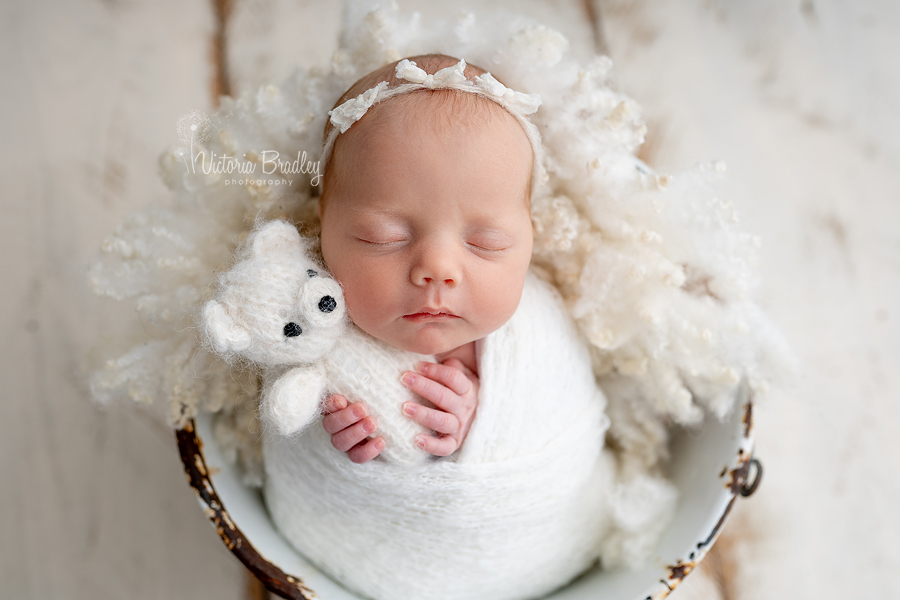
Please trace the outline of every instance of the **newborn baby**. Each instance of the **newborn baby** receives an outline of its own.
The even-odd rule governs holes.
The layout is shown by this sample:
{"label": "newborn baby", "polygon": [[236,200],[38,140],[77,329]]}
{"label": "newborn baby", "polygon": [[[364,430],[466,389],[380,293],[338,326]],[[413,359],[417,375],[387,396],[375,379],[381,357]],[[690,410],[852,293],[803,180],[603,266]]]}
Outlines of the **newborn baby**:
{"label": "newborn baby", "polygon": [[265,499],[274,522],[289,541],[316,564],[359,594],[381,600],[510,600],[541,596],[569,581],[596,561],[607,524],[606,496],[614,483],[615,463],[602,441],[609,422],[604,413],[605,399],[594,381],[588,349],[554,288],[529,270],[533,242],[529,195],[540,168],[540,137],[525,116],[536,110],[539,99],[509,90],[483,71],[447,56],[422,56],[388,65],[357,82],[339,101],[326,131],[324,187],[320,202],[322,254],[331,274],[342,286],[347,311],[357,327],[392,347],[437,358],[396,376],[435,408],[407,402],[402,408],[408,418],[435,432],[418,436],[415,443],[429,453],[446,458],[412,466],[374,459],[386,448],[372,416],[366,416],[366,398],[330,397],[322,424],[294,438],[267,429],[262,443],[266,470]]}
{"label": "newborn baby", "polygon": [[[421,363],[417,373],[405,372],[401,380],[416,393],[435,404],[436,410],[409,401],[403,408],[407,417],[436,432],[434,436],[420,435],[416,443],[426,451],[439,456],[450,455],[462,445],[475,414],[479,384],[475,343],[508,321],[517,308],[530,262],[533,242],[529,198],[534,160],[531,142],[518,121],[500,105],[472,94],[439,89],[405,94],[371,107],[360,122],[336,138],[324,175],[324,188],[320,201],[322,253],[330,272],[342,285],[352,322],[370,335],[402,350],[435,355],[440,363]],[[371,436],[378,424],[366,414],[365,398],[348,405],[348,399],[335,395],[325,404],[330,413],[322,422],[337,449],[348,452],[353,462],[365,462],[380,454],[385,440]],[[396,86],[395,63],[371,73],[349,89],[338,104],[384,81]],[[433,56],[414,59],[431,72],[458,64],[454,58]],[[469,64],[464,72],[469,79],[486,72]]]}

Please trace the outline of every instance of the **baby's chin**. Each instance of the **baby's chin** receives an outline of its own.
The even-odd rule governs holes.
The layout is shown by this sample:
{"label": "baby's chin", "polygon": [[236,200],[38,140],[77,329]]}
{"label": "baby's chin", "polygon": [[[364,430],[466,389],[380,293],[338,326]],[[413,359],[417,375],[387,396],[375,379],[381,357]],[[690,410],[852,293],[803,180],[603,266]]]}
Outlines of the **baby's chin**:
{"label": "baby's chin", "polygon": [[433,330],[431,331],[419,331],[414,337],[397,339],[374,336],[391,346],[409,352],[425,355],[437,355],[450,352],[476,339],[469,339],[464,336],[454,335],[448,335],[444,332]]}
{"label": "baby's chin", "polygon": [[415,343],[406,345],[400,349],[410,352],[425,355],[438,355],[450,352],[471,341],[470,340],[462,343]]}

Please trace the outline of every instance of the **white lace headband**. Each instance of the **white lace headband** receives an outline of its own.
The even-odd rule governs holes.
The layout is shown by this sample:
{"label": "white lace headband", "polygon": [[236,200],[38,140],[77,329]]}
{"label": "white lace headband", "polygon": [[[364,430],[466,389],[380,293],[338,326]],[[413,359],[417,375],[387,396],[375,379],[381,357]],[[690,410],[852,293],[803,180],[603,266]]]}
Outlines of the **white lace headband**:
{"label": "white lace headband", "polygon": [[517,120],[523,128],[533,148],[534,159],[532,183],[532,191],[538,183],[545,180],[542,158],[542,149],[540,135],[536,127],[526,116],[536,112],[541,103],[540,95],[522,93],[506,87],[489,73],[478,76],[473,80],[467,79],[464,73],[467,64],[463,58],[456,64],[439,70],[432,75],[417,66],[415,62],[405,59],[397,64],[395,71],[397,77],[409,82],[389,88],[388,82],[383,81],[354,98],[346,101],[329,112],[332,128],[324,144],[321,161],[322,166],[328,163],[337,136],[345,132],[365,114],[371,106],[388,98],[420,90],[452,89],[475,94],[499,104]]}

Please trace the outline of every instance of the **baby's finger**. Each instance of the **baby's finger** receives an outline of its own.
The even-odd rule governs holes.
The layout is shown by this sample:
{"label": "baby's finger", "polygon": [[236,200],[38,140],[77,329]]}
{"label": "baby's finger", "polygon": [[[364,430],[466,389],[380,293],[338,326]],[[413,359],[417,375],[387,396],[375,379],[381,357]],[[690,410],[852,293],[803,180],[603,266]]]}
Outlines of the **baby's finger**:
{"label": "baby's finger", "polygon": [[413,402],[406,402],[403,406],[403,412],[413,420],[425,427],[440,433],[450,434],[455,433],[459,430],[460,422],[458,418],[451,413],[428,408]]}
{"label": "baby's finger", "polygon": [[363,441],[349,450],[348,455],[351,461],[358,464],[366,463],[379,455],[385,446],[384,438],[378,437],[373,439]]}
{"label": "baby's finger", "polygon": [[343,396],[336,394],[329,396],[323,404],[323,408],[322,413],[326,415],[346,408],[347,404],[347,400]]}
{"label": "baby's finger", "polygon": [[407,371],[401,375],[401,381],[412,391],[433,403],[436,406],[448,412],[455,413],[460,410],[461,400],[459,396],[444,385],[433,380],[426,376]]}
{"label": "baby's finger", "polygon": [[431,454],[438,456],[447,456],[453,453],[458,447],[456,440],[451,436],[435,437],[422,434],[416,437],[416,446]]}
{"label": "baby's finger", "polygon": [[472,384],[462,369],[468,370],[458,359],[450,359],[444,364],[421,362],[417,364],[417,369],[421,374],[425,375],[429,378],[442,384],[454,392],[458,395],[464,395],[471,390]]}
{"label": "baby's finger", "polygon": [[341,452],[346,452],[376,430],[377,424],[373,417],[366,417],[366,418],[347,428],[331,436],[332,445]]}
{"label": "baby's finger", "polygon": [[347,407],[327,415],[323,419],[322,423],[326,431],[330,434],[334,434],[359,421],[367,415],[367,411],[365,405],[361,403],[354,403]]}
{"label": "baby's finger", "polygon": [[476,374],[460,360],[456,358],[451,358],[442,362],[441,364],[455,368],[461,371],[469,378],[477,378]]}

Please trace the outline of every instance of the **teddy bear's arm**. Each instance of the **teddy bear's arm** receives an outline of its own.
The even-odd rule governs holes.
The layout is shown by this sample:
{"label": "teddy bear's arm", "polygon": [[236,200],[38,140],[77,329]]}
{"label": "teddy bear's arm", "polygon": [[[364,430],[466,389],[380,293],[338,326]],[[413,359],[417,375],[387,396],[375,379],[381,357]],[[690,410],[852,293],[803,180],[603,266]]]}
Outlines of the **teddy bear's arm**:
{"label": "teddy bear's arm", "polygon": [[301,430],[313,420],[318,413],[326,385],[326,374],[324,366],[317,364],[292,368],[272,383],[264,393],[262,405],[263,420],[269,426],[274,427],[281,435],[291,435]]}

